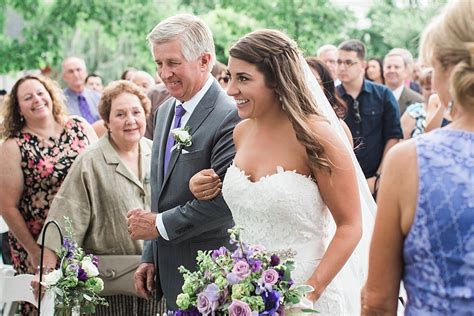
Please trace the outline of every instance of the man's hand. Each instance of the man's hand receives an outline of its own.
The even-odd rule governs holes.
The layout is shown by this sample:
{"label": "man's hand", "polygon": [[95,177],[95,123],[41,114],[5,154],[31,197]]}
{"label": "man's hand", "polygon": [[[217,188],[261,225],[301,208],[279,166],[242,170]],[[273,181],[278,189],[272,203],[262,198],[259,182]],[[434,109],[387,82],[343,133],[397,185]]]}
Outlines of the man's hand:
{"label": "man's hand", "polygon": [[152,297],[152,293],[155,287],[154,277],[155,275],[155,269],[154,264],[148,263],[141,263],[137,269],[134,276],[134,283],[137,294],[141,297],[146,299],[150,299]]}
{"label": "man's hand", "polygon": [[157,214],[138,208],[130,210],[127,214],[128,231],[130,235],[132,240],[151,240],[156,239],[159,235],[155,225],[156,218]]}

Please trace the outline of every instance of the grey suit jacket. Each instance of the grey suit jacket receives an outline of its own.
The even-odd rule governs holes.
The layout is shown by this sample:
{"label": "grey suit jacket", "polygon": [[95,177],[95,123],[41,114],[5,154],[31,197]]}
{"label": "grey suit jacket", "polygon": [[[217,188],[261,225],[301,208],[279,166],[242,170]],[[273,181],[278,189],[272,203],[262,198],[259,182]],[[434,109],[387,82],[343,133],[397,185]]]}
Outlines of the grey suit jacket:
{"label": "grey suit jacket", "polygon": [[405,111],[408,106],[414,103],[419,103],[424,102],[422,95],[406,87],[404,87],[401,95],[398,101],[400,108],[400,114],[402,115]]}
{"label": "grey suit jacket", "polygon": [[170,308],[176,310],[176,297],[181,291],[183,279],[177,268],[182,265],[190,269],[195,269],[196,263],[195,258],[198,250],[212,250],[228,244],[228,228],[233,227],[232,215],[221,194],[211,201],[197,201],[190,191],[188,182],[192,176],[203,169],[213,168],[218,175],[223,178],[235,155],[235,150],[232,137],[233,130],[239,119],[234,101],[226,95],[215,79],[211,86],[193,112],[187,123],[192,137],[192,146],[185,148],[188,153],[173,150],[167,172],[163,172],[164,153],[170,128],[174,115],[175,98],[171,98],[161,105],[156,113],[154,140],[152,151],[151,174],[152,199],[151,208],[153,212],[162,213],[163,222],[170,240],[168,241],[160,237],[156,240],[146,242],[142,262],[154,262],[157,272],[157,295],[160,296],[160,286]]}

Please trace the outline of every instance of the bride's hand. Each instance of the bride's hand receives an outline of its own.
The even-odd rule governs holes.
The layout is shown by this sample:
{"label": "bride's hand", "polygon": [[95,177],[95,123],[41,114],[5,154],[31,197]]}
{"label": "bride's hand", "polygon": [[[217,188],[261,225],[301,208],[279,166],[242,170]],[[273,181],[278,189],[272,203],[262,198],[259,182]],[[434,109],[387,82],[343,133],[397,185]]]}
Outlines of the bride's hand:
{"label": "bride's hand", "polygon": [[189,182],[189,189],[197,199],[202,200],[208,200],[212,199],[217,196],[220,192],[222,185],[222,183],[219,177],[214,171],[213,169],[204,169],[199,172],[192,177]]}
{"label": "bride's hand", "polygon": [[306,294],[306,298],[310,300],[312,302],[314,302],[318,300],[324,291],[325,287],[319,282],[312,282],[311,278],[310,280],[309,280],[305,283],[309,285],[314,289],[313,291]]}

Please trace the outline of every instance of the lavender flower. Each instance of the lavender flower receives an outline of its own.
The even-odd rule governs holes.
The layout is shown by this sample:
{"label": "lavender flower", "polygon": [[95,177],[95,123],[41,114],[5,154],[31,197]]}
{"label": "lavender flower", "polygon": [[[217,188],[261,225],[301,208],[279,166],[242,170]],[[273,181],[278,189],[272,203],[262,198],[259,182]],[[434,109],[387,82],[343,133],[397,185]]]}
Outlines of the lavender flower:
{"label": "lavender flower", "polygon": [[233,285],[239,283],[240,280],[235,273],[228,273],[226,277],[226,278],[230,285]]}
{"label": "lavender flower", "polygon": [[232,274],[233,273],[241,280],[242,280],[249,276],[251,272],[249,264],[245,261],[243,260],[239,260],[234,266],[232,270]]}
{"label": "lavender flower", "polygon": [[215,311],[218,307],[219,295],[219,289],[217,285],[213,283],[210,283],[203,292],[199,293],[197,297],[197,308],[200,313],[204,315],[208,315]]}
{"label": "lavender flower", "polygon": [[63,246],[66,251],[66,255],[64,255],[68,258],[71,258],[76,249],[77,245],[77,243],[73,241],[68,238],[64,238],[63,242]]}
{"label": "lavender flower", "polygon": [[273,285],[277,283],[279,279],[279,275],[277,271],[273,269],[268,269],[262,273],[262,278],[264,283],[266,284]]}
{"label": "lavender flower", "polygon": [[234,299],[231,304],[228,308],[229,316],[251,316],[252,312],[248,304],[239,300]]}
{"label": "lavender flower", "polygon": [[228,252],[227,248],[223,247],[218,248],[220,249],[214,250],[213,249],[212,255],[211,255],[214,260],[218,257],[222,255],[226,255]]}

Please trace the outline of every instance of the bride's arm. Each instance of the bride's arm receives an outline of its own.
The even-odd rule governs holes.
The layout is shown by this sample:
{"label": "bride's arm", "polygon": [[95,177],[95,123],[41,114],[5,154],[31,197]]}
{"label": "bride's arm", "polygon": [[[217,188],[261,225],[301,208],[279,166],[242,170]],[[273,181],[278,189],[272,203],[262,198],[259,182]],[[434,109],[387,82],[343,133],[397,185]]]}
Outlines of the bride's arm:
{"label": "bride's arm", "polygon": [[322,197],[329,209],[335,221],[336,227],[336,232],[327,249],[320,263],[310,278],[307,283],[312,286],[315,290],[309,295],[309,299],[316,300],[344,265],[356,247],[362,235],[362,231],[360,201],[355,169],[348,149],[326,121],[315,121],[312,125],[313,133],[321,143],[324,149],[325,158],[330,162],[331,172],[320,169],[313,169],[312,172],[316,179]]}

